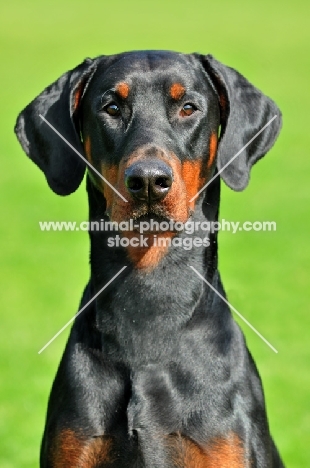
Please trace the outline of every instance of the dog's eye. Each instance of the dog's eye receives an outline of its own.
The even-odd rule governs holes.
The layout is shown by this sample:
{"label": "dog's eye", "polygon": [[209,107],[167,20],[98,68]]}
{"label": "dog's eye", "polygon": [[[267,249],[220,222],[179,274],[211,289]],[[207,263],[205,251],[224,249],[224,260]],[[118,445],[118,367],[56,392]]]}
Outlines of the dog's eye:
{"label": "dog's eye", "polygon": [[109,114],[109,115],[113,117],[117,117],[121,115],[120,109],[117,104],[113,103],[110,103],[104,107],[105,112]]}
{"label": "dog's eye", "polygon": [[186,103],[182,108],[180,112],[180,116],[182,117],[186,117],[192,115],[197,109],[195,105],[188,103]]}

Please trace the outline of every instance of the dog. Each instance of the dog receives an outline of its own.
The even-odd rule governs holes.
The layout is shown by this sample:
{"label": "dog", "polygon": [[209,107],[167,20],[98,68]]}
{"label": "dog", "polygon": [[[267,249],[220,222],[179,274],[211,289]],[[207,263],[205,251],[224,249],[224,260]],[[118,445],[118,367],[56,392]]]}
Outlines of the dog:
{"label": "dog", "polygon": [[[232,317],[218,271],[217,231],[204,232],[203,222],[217,222],[220,197],[220,177],[232,190],[241,191],[247,186],[251,167],[273,146],[281,127],[281,113],[273,101],[264,95],[235,70],[224,65],[210,55],[184,54],[167,51],[136,51],[86,60],[51,84],[20,113],[15,129],[18,139],[26,153],[44,173],[49,186],[58,195],[69,195],[81,185],[86,167],[90,223],[111,223],[118,228],[117,232],[90,230],[90,280],[81,299],[80,313],[75,320],[50,394],[40,459],[40,468],[281,468],[283,464],[270,434],[260,378],[241,331]],[[189,235],[185,228],[190,221],[196,231]],[[189,237],[192,241],[191,248],[184,247]]]}

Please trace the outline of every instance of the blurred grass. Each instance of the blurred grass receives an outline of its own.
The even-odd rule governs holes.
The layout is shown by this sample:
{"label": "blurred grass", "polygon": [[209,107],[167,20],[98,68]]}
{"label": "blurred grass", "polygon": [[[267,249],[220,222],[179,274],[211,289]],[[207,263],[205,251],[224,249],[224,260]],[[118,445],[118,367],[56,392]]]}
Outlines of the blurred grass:
{"label": "blurred grass", "polygon": [[84,187],[68,198],[59,198],[49,191],[42,174],[25,156],[15,140],[13,129],[17,113],[44,88],[66,70],[75,66],[86,57],[137,49],[168,49],[190,52],[212,53],[221,61],[237,69],[279,104],[284,116],[284,129],[273,151],[252,171],[251,184],[243,194],[236,194],[223,186],[221,216],[229,221],[272,220],[277,221],[277,232],[220,233],[220,268],[230,301],[280,352],[276,355],[240,322],[263,379],[272,433],[288,467],[297,468],[310,466],[309,434],[310,430],[309,399],[310,387],[308,331],[309,327],[309,195],[310,145],[308,127],[310,53],[309,4],[304,0],[247,2],[243,0],[206,3],[202,0],[147,3],[139,0],[111,2],[94,0],[88,2],[77,0],[46,2],[13,0],[1,7],[0,31],[1,69],[0,149],[1,161],[0,183],[2,216],[0,225],[2,305],[1,309],[0,468],[28,468],[38,466],[38,454],[48,394],[68,333],[64,333],[39,357],[37,351],[76,313],[82,290],[88,278],[88,239],[86,233],[40,233],[38,220],[84,220],[87,216],[87,203]]}

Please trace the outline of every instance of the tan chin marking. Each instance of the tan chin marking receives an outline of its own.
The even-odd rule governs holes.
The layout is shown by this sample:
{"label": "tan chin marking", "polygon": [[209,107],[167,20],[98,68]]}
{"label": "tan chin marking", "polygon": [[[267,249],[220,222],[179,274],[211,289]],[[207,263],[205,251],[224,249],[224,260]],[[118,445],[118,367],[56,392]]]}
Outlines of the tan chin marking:
{"label": "tan chin marking", "polygon": [[[143,269],[147,271],[151,271],[158,265],[161,260],[166,254],[169,248],[170,240],[177,234],[170,232],[161,233],[157,232],[155,233],[144,233],[144,238],[148,238],[148,247],[140,247],[142,246],[134,247],[129,245],[126,249],[129,257],[132,262],[137,269]],[[127,233],[123,236],[131,239],[134,237],[140,237],[140,234],[132,232]]]}

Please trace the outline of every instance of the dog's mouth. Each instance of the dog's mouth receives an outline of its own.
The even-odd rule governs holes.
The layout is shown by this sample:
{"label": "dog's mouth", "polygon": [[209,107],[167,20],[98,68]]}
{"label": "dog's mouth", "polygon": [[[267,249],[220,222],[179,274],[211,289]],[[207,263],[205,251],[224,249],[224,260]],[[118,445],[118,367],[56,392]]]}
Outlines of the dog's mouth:
{"label": "dog's mouth", "polygon": [[166,216],[161,216],[153,213],[149,213],[140,216],[133,219],[133,230],[142,234],[152,234],[168,232],[175,232],[174,225],[174,220]]}
{"label": "dog's mouth", "polygon": [[[167,212],[165,208],[159,204],[153,204],[151,207],[146,204],[133,208],[130,213],[121,220],[123,223],[127,223],[129,227],[129,230],[136,232],[148,234],[165,233],[174,233],[182,231],[182,227],[184,223],[180,222],[172,217]],[[107,210],[106,215],[113,221],[111,214]],[[192,215],[189,211],[187,220]]]}

